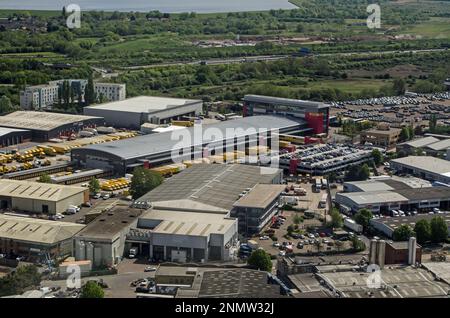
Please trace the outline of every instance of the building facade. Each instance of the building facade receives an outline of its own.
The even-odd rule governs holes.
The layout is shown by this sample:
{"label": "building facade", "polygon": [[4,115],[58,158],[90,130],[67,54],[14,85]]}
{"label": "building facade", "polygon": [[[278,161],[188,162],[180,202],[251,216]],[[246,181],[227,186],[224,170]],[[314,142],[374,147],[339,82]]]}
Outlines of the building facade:
{"label": "building facade", "polygon": [[54,104],[58,101],[59,91],[59,86],[55,84],[49,84],[47,85],[30,86],[24,89],[26,90],[20,92],[20,105],[22,109],[27,110],[38,110],[50,106]]}
{"label": "building facade", "polygon": [[110,101],[121,101],[126,99],[126,84],[104,83],[96,83],[98,82],[94,83],[94,90],[97,97],[97,99],[101,100]]}
{"label": "building facade", "polygon": [[305,122],[307,129],[305,132],[306,135],[317,134],[328,134],[329,124],[329,114],[330,106],[324,103],[318,102],[290,99],[256,95],[245,95],[243,100],[244,104],[243,113],[244,116],[271,115],[275,115],[282,116],[293,119],[299,119]]}

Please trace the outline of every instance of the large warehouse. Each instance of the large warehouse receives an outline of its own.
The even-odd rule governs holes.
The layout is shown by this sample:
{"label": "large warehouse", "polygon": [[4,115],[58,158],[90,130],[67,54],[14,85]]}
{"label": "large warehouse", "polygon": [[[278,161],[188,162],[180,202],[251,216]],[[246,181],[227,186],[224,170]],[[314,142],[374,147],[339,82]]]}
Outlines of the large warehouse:
{"label": "large warehouse", "polygon": [[363,192],[337,193],[335,199],[338,204],[343,205],[355,212],[361,209],[366,208],[377,214],[388,214],[392,210],[398,210],[409,211],[416,210],[420,212],[424,211],[428,211],[434,208],[440,208],[444,210],[450,209],[450,188],[446,187],[405,188],[398,188],[394,190],[383,190]]}
{"label": "large warehouse", "polygon": [[53,214],[65,212],[71,205],[79,206],[89,200],[89,190],[83,187],[67,186],[52,184],[24,181],[4,179],[0,179],[0,209],[5,210],[24,211],[22,212]]}
{"label": "large warehouse", "polygon": [[450,184],[450,161],[434,157],[428,156],[410,156],[396,159],[390,161],[391,168],[396,170],[397,172],[410,174],[431,181],[436,181],[448,184]]}
{"label": "large warehouse", "polygon": [[277,115],[289,118],[294,118],[301,119],[305,121],[309,130],[309,134],[317,134],[328,133],[329,123],[329,115],[330,105],[321,102],[309,101],[257,95],[245,95],[243,100],[244,104],[243,112],[245,116],[270,115]]}
{"label": "large warehouse", "polygon": [[[255,143],[259,142],[261,137],[265,137],[268,132],[295,134],[301,130],[301,123],[281,117],[267,116],[254,116],[222,122],[216,124],[204,125],[200,128],[192,127],[177,131],[146,135],[119,141],[73,149],[71,153],[73,161],[81,167],[107,169],[112,169],[118,174],[125,174],[137,166],[143,165],[145,160],[151,165],[173,162],[172,156],[188,160],[193,159],[194,154],[202,156],[206,151],[213,156],[218,149],[224,152],[228,151],[223,143],[230,143],[235,149],[249,144],[249,140]],[[179,138],[181,134],[186,136],[185,140]],[[186,142],[181,144],[180,140]]]}
{"label": "large warehouse", "polygon": [[11,146],[29,141],[31,140],[31,131],[22,129],[4,128],[0,127],[0,147],[6,147]]}
{"label": "large warehouse", "polygon": [[282,170],[262,167],[243,165],[219,165],[197,164],[168,179],[161,185],[136,201],[143,202],[150,202],[153,208],[140,217],[137,229],[132,230],[128,236],[127,241],[133,246],[139,248],[140,253],[161,260],[165,259],[179,262],[209,260],[230,260],[235,254],[237,246],[238,232],[238,220],[229,217],[235,204],[244,193],[249,191],[259,184],[276,184],[282,181]]}
{"label": "large warehouse", "polygon": [[126,128],[139,129],[142,124],[148,122],[155,124],[165,124],[178,119],[182,116],[196,116],[202,113],[203,102],[200,100],[193,100],[162,97],[140,96],[120,101],[112,102],[99,105],[84,107],[84,115],[104,117],[107,125],[111,125],[115,127]]}
{"label": "large warehouse", "polygon": [[39,259],[45,260],[43,253],[48,253],[51,258],[62,256],[70,256],[73,251],[73,244],[72,240],[73,236],[85,227],[85,225],[67,222],[62,222],[0,214],[0,254],[5,254],[9,256],[24,256],[30,261],[34,261]]}
{"label": "large warehouse", "polygon": [[104,123],[104,119],[100,117],[85,116],[79,115],[65,114],[45,112],[25,111],[18,111],[4,116],[0,116],[0,127],[5,127],[19,129],[31,130],[31,137],[33,141],[46,141],[53,138],[58,138],[62,136],[69,136],[82,130],[87,127],[91,127],[102,126]]}

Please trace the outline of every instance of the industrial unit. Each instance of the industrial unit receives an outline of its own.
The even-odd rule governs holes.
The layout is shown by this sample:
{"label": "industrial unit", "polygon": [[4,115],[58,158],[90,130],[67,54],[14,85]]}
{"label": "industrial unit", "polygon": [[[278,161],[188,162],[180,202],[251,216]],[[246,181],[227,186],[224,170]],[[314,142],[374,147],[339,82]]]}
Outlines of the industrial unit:
{"label": "industrial unit", "polygon": [[[232,150],[243,150],[250,145],[260,143],[262,138],[268,138],[267,145],[270,145],[270,140],[272,133],[288,133],[293,134],[299,132],[300,126],[298,122],[281,117],[269,116],[256,116],[222,122],[215,124],[190,127],[172,132],[167,132],[152,134],[105,144],[92,145],[72,150],[71,154],[73,162],[82,167],[112,170],[121,175],[131,171],[138,166],[143,166],[145,162],[150,166],[173,162],[173,158],[181,160],[193,160],[195,156],[203,157],[216,154],[216,152],[228,152],[228,143]],[[179,136],[187,136],[184,140]]]}
{"label": "industrial unit", "polygon": [[71,256],[73,248],[72,239],[74,235],[83,229],[85,225],[73,223],[54,221],[0,214],[0,254],[5,254],[9,256],[23,256],[31,261],[33,258],[45,260],[45,256],[42,254],[47,254],[51,258],[56,258],[62,256]]}
{"label": "industrial unit", "polygon": [[[148,236],[146,237],[149,250],[149,257],[156,260],[169,260],[173,262],[177,262],[184,263],[188,261],[198,261],[218,260],[227,261],[232,260],[233,255],[233,251],[236,251],[237,232],[237,219],[227,217],[223,214],[211,212],[174,211],[169,209],[159,210],[154,208],[139,218],[138,228],[142,231],[148,228]],[[127,242],[143,243],[135,239],[136,234],[132,232],[128,237]],[[189,204],[185,206],[189,210]]]}
{"label": "industrial unit", "polygon": [[203,103],[201,100],[192,100],[162,97],[144,96],[140,96],[123,100],[97,105],[84,107],[84,115],[104,117],[107,124],[116,127],[139,129],[142,124],[148,122],[155,124],[162,124],[169,123],[173,120],[179,119],[183,116],[196,116],[202,113]]}
{"label": "industrial unit", "polygon": [[239,234],[247,236],[260,233],[263,227],[272,220],[272,219],[278,211],[278,208],[281,194],[285,189],[285,185],[262,184],[258,184],[246,193],[241,194],[242,197],[233,205],[234,209],[231,215],[239,219]]}
{"label": "industrial unit", "polygon": [[335,199],[337,203],[346,207],[355,212],[363,208],[367,208],[377,214],[389,214],[390,211],[399,209],[405,211],[428,211],[433,208],[450,209],[450,188],[446,187],[429,187],[427,188],[407,188],[391,190],[384,190],[364,192],[337,193]]}
{"label": "industrial unit", "polygon": [[88,189],[82,187],[68,186],[16,180],[0,179],[0,209],[7,210],[11,209],[17,211],[22,211],[32,213],[38,213],[53,214],[65,212],[71,205],[79,206],[89,200],[89,194]]}
{"label": "industrial unit", "polygon": [[437,216],[442,217],[445,221],[450,231],[450,214],[435,215],[425,214],[420,215],[403,217],[388,218],[370,219],[370,225],[391,239],[396,228],[402,225],[407,225],[413,228],[418,221],[424,219],[429,221],[433,218]]}
{"label": "industrial unit", "polygon": [[45,112],[25,111],[17,111],[4,116],[0,116],[0,127],[4,127],[31,130],[31,137],[33,141],[46,141],[53,138],[58,138],[62,136],[69,136],[82,130],[87,127],[95,127],[98,125],[103,125],[105,119],[99,117],[65,114]]}
{"label": "industrial unit", "polygon": [[413,175],[430,181],[434,181],[441,182],[446,184],[450,184],[450,161],[434,157],[428,156],[410,156],[396,159],[390,161],[391,168],[395,170],[399,173],[405,173]]}
{"label": "industrial unit", "polygon": [[90,260],[94,267],[111,266],[118,264],[124,255],[125,249],[125,242],[126,236],[132,227],[136,227],[139,217],[144,210],[131,208],[127,205],[116,205],[109,210],[103,213],[91,222],[80,232],[74,238],[74,255],[76,260]]}
{"label": "industrial unit", "polygon": [[27,142],[31,140],[31,131],[23,129],[4,128],[0,127],[0,147],[6,147],[11,146],[22,143]]}
{"label": "industrial unit", "polygon": [[256,95],[245,95],[243,100],[244,104],[243,112],[244,116],[269,115],[278,115],[293,119],[300,119],[304,121],[307,135],[314,134],[328,134],[329,122],[329,115],[330,105],[320,102],[291,99]]}
{"label": "industrial unit", "polygon": [[238,238],[238,220],[230,217],[235,204],[243,193],[252,189],[258,184],[276,184],[281,182],[282,176],[282,171],[278,169],[244,165],[219,165],[197,164],[168,179],[161,185],[135,201],[148,202],[153,207],[139,218],[138,227],[129,233],[127,241],[131,246],[139,248],[139,253],[155,259],[184,262],[189,261],[230,260],[236,255]]}

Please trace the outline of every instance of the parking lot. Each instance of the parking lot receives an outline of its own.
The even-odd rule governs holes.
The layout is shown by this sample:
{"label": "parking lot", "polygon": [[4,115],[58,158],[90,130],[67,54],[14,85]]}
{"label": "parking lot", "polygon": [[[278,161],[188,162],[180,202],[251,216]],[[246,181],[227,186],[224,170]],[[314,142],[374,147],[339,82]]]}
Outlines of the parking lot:
{"label": "parking lot", "polygon": [[[306,190],[306,195],[302,196],[297,196],[298,200],[297,204],[292,207],[298,211],[283,209],[280,215],[279,227],[275,227],[269,224],[265,227],[260,236],[254,238],[258,245],[272,255],[283,255],[285,251],[307,255],[309,254],[343,250],[349,248],[349,242],[344,242],[335,244],[335,240],[331,237],[331,233],[330,229],[323,229],[323,219],[328,208],[328,200],[325,208],[321,207],[319,203],[323,195],[328,192],[324,189],[319,192],[313,192],[312,189],[315,183],[293,182],[288,182],[287,187],[290,188],[291,186],[300,187]],[[289,226],[295,227],[295,222],[296,216],[301,217],[303,221],[298,224],[298,230],[293,232],[293,236],[287,236]],[[272,231],[277,240],[275,242],[268,236]],[[308,229],[319,228],[308,233]],[[327,214],[327,220],[331,219]],[[306,213],[301,211],[307,211]]]}
{"label": "parking lot", "polygon": [[394,127],[400,126],[403,123],[409,123],[414,122],[418,124],[422,124],[430,118],[431,114],[435,114],[438,120],[446,120],[450,118],[450,92],[432,94],[422,94],[410,96],[399,96],[376,98],[355,100],[336,103],[332,103],[331,114],[356,119],[363,119],[378,122],[385,122],[389,123]]}

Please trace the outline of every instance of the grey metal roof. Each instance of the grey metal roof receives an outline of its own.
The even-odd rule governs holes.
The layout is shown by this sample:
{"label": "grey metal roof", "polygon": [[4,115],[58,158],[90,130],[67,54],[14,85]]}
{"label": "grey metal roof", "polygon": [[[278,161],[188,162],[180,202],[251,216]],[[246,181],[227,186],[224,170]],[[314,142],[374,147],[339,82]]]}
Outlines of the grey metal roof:
{"label": "grey metal roof", "polygon": [[430,156],[409,156],[407,157],[399,158],[391,160],[392,163],[408,166],[416,169],[420,169],[431,173],[440,174],[449,177],[450,175],[450,161]]}
{"label": "grey metal roof", "polygon": [[[280,169],[274,169],[262,167],[236,164],[234,165],[212,164],[197,164],[168,179],[161,185],[137,200],[138,201],[149,201],[153,203],[154,207],[158,207],[158,202],[174,201],[181,200],[187,200],[227,210],[231,210],[235,202],[239,199],[239,195],[248,188],[252,188],[259,183],[271,183],[275,176],[280,173]],[[186,203],[178,209],[190,209],[191,205]],[[211,210],[208,212],[217,213]]]}
{"label": "grey metal roof", "polygon": [[0,127],[0,137],[3,136],[4,136],[11,133],[20,132],[26,132],[29,130],[20,129],[8,128]]}
{"label": "grey metal roof", "polygon": [[406,145],[410,147],[417,148],[424,147],[437,142],[440,140],[434,137],[423,137],[425,138],[420,138],[410,141],[399,144],[399,146],[401,146]]}
{"label": "grey metal roof", "polygon": [[251,102],[269,104],[274,104],[286,106],[290,106],[308,109],[312,109],[316,110],[324,108],[328,108],[331,106],[322,102],[309,101],[294,99],[283,98],[267,96],[257,95],[245,95],[243,100],[247,102]]}
{"label": "grey metal roof", "polygon": [[[169,152],[175,149],[181,149],[184,147],[180,143],[180,133],[187,133],[191,138],[190,145],[199,145],[199,142],[193,142],[194,131],[195,127],[191,127],[169,132],[146,135],[108,143],[92,145],[71,150],[74,153],[79,153],[85,151],[93,150],[107,153],[125,160],[144,157],[159,153]],[[208,133],[214,134],[214,131],[220,132],[224,136],[234,129],[242,129],[242,131],[235,136],[239,136],[250,135],[244,131],[254,128],[256,132],[260,129],[266,129],[272,131],[279,129],[294,127],[298,126],[299,122],[282,117],[268,116],[254,116],[221,122],[216,124],[206,125],[202,125],[203,137],[203,144],[211,143],[215,138],[207,138],[205,134],[205,130],[211,128]]]}
{"label": "grey metal roof", "polygon": [[98,109],[103,110],[122,111],[140,113],[150,113],[156,111],[164,110],[177,107],[196,104],[203,102],[201,100],[197,100],[174,98],[163,97],[147,96],[139,96],[137,97],[129,98],[121,101],[117,101],[96,105],[85,107],[85,109]]}
{"label": "grey metal roof", "polygon": [[436,151],[441,151],[450,148],[450,139],[443,139],[445,140],[438,141],[438,142],[427,145],[426,147]]}
{"label": "grey metal roof", "polygon": [[91,120],[104,119],[101,117],[78,115],[56,113],[32,111],[17,111],[0,117],[0,126],[5,127],[29,129],[36,130],[49,131],[59,127],[60,126],[69,124],[73,124],[84,121]]}

